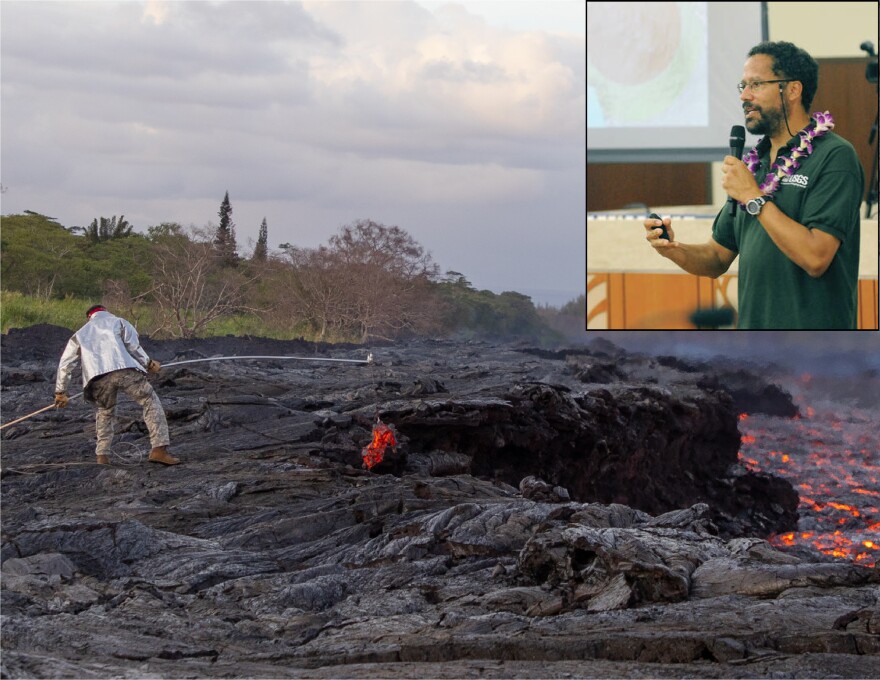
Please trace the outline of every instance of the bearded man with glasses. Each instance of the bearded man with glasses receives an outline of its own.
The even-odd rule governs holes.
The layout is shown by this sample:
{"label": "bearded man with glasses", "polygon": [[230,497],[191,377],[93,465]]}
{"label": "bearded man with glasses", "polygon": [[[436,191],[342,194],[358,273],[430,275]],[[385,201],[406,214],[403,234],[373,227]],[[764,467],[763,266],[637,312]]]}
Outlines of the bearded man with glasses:
{"label": "bearded man with glasses", "polygon": [[742,160],[729,155],[724,158],[722,187],[740,206],[732,216],[725,205],[714,220],[712,237],[707,244],[685,244],[675,241],[670,218],[662,219],[670,238],[661,238],[660,221],[650,218],[644,221],[649,243],[660,253],[691,274],[716,278],[726,272],[735,258],[740,255],[738,279],[739,329],[855,329],[857,325],[857,291],[860,227],[859,209],[864,188],[864,173],[852,144],[832,132],[833,120],[829,112],[808,114],[818,85],[818,64],[807,52],[788,42],[763,42],[750,50],[738,89],[748,131],[764,137]]}

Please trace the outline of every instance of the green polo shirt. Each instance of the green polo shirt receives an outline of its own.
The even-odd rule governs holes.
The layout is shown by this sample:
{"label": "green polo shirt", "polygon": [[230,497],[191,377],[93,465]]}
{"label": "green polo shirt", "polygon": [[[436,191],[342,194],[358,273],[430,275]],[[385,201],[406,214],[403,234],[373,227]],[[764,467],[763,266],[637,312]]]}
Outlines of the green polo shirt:
{"label": "green polo shirt", "polygon": [[[717,243],[739,254],[738,297],[738,329],[855,329],[857,325],[857,285],[859,260],[860,223],[859,210],[864,184],[864,173],[853,146],[831,131],[813,142],[814,150],[789,177],[784,178],[772,200],[788,217],[810,229],[818,229],[836,237],[841,243],[827,271],[819,278],[812,278],[777,247],[758,220],[740,208],[732,219],[726,205],[714,220],[712,236]],[[759,185],[770,169],[770,141],[766,139],[758,147],[760,168],[756,174]],[[778,154],[787,154],[801,142],[796,135]]]}

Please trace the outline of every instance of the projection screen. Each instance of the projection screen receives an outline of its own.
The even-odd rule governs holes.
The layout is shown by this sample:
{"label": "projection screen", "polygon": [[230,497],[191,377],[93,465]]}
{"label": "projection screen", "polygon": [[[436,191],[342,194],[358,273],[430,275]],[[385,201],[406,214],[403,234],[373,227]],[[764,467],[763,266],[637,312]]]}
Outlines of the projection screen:
{"label": "projection screen", "polygon": [[[737,87],[749,49],[766,38],[765,2],[587,2],[587,163],[630,162],[691,162],[716,161],[728,153],[730,126],[744,123]],[[759,140],[747,134],[747,149]]]}

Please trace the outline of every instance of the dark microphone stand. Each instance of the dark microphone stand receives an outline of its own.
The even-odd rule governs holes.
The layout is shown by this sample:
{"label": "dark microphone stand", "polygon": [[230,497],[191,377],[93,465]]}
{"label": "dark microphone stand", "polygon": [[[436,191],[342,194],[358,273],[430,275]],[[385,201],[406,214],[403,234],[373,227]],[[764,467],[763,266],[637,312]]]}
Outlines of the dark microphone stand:
{"label": "dark microphone stand", "polygon": [[[866,200],[866,208],[865,219],[869,219],[871,214],[872,206],[878,203],[878,187],[877,178],[878,162],[880,162],[880,144],[874,145],[880,123],[880,107],[869,134],[869,146],[874,146],[873,160],[871,166],[871,173]],[[867,52],[869,56],[874,58],[873,63],[867,63],[865,78],[879,88],[878,80],[878,62],[873,43],[869,41],[864,41],[859,48]]]}

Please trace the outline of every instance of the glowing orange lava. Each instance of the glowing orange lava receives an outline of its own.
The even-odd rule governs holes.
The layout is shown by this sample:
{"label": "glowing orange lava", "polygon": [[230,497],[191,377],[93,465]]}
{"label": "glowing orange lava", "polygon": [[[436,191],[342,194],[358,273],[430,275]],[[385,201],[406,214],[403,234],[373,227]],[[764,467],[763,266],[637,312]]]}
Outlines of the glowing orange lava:
{"label": "glowing orange lava", "polygon": [[364,465],[369,469],[382,462],[386,448],[390,445],[393,449],[397,444],[393,431],[386,425],[378,420],[376,424],[373,428],[373,438],[371,443],[362,449],[362,454]]}
{"label": "glowing orange lava", "polygon": [[[781,419],[759,414],[739,414],[738,419],[742,435],[738,457],[741,464],[756,472],[765,471],[788,479],[800,494],[799,530],[770,537],[769,542],[780,549],[808,545],[830,556],[873,567],[880,556],[880,509],[875,499],[880,498],[880,469],[876,456],[880,443],[873,424],[876,414],[854,409],[842,417],[812,406],[800,405],[804,418]],[[812,376],[805,374],[799,379],[806,386],[812,381]]]}

